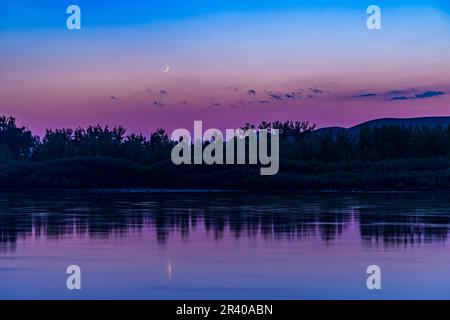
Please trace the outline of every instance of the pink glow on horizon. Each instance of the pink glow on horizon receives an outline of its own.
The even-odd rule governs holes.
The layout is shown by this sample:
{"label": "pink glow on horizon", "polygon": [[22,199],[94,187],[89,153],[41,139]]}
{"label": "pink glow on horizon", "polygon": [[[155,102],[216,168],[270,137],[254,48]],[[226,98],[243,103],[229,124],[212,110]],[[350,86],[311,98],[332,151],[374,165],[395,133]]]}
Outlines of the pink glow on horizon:
{"label": "pink glow on horizon", "polygon": [[232,107],[215,106],[190,108],[181,106],[160,108],[150,105],[146,111],[139,107],[124,114],[118,105],[115,110],[111,105],[118,101],[105,102],[101,107],[106,111],[109,106],[110,112],[98,112],[98,108],[85,113],[64,118],[65,111],[55,112],[54,117],[49,117],[43,114],[35,113],[23,113],[15,114],[19,123],[28,127],[36,134],[42,136],[47,128],[57,128],[68,127],[73,128],[99,124],[113,126],[123,125],[128,133],[135,132],[148,134],[158,128],[163,128],[170,132],[177,128],[185,128],[192,131],[194,120],[202,120],[204,129],[217,128],[223,130],[229,128],[238,128],[248,122],[257,124],[263,121],[301,121],[305,120],[320,127],[336,126],[349,127],[369,120],[388,117],[403,118],[408,118],[428,116],[450,116],[450,94],[427,99],[399,101],[381,101],[377,98],[369,99],[349,98],[340,100],[320,97],[310,99],[285,102],[273,102],[266,104],[254,104],[232,108]]}

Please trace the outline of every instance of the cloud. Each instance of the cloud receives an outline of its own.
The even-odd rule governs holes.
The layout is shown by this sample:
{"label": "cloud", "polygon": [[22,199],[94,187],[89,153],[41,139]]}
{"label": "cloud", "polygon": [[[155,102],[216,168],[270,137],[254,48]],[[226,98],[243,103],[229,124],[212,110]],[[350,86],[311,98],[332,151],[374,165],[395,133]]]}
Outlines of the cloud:
{"label": "cloud", "polygon": [[113,100],[117,100],[117,97],[115,96],[111,96],[110,99]]}
{"label": "cloud", "polygon": [[377,96],[377,93],[364,93],[362,94],[360,94],[352,97],[356,98],[360,98],[371,97]]}
{"label": "cloud", "polygon": [[313,87],[315,88],[309,88],[310,91],[314,94],[321,94],[327,92],[321,89],[317,88]]}
{"label": "cloud", "polygon": [[416,99],[412,97],[402,96],[396,96],[389,99],[393,101],[396,100],[407,100]]}
{"label": "cloud", "polygon": [[278,101],[289,100],[295,100],[303,98],[313,98],[323,94],[327,92],[327,91],[321,89],[315,88],[311,88],[307,90],[309,90],[309,94],[304,95],[304,90],[302,89],[285,93],[276,93],[272,91],[265,91],[266,95],[272,100]]}
{"label": "cloud", "polygon": [[427,91],[420,94],[416,94],[415,97],[417,99],[422,99],[429,98],[437,96],[444,95],[445,93],[441,91]]}
{"label": "cloud", "polygon": [[327,93],[330,93],[330,91],[322,89],[315,87],[313,87],[308,89],[309,90],[309,94],[307,96],[309,99],[317,97]]}
{"label": "cloud", "polygon": [[294,99],[292,100],[298,99],[302,97],[302,93],[300,92],[290,92],[283,95],[288,99]]}
{"label": "cloud", "polygon": [[165,104],[158,101],[156,101],[152,104],[158,107],[164,107],[165,105]]}
{"label": "cloud", "polygon": [[278,94],[271,91],[265,91],[266,95],[272,99],[272,100],[276,100],[279,101],[283,100],[282,96],[284,95],[282,94]]}
{"label": "cloud", "polygon": [[418,93],[417,93],[412,96],[400,95],[402,96],[395,96],[389,99],[392,100],[411,100],[422,99],[426,99],[442,95],[447,94],[441,91],[424,91],[426,92]]}
{"label": "cloud", "polygon": [[[261,92],[254,89],[249,89],[244,91],[247,96],[251,96],[256,98],[253,100],[248,100],[244,99],[238,100],[229,105],[234,108],[254,104],[266,104],[271,103],[282,102],[290,100],[297,100],[317,97],[323,94],[329,93],[329,91],[315,87],[304,89],[296,89],[292,91],[283,91],[261,90]],[[227,90],[238,91],[237,87],[229,86]],[[214,98],[210,100],[213,102],[216,100]]]}
{"label": "cloud", "polygon": [[400,90],[392,90],[382,93],[372,92],[368,92],[360,94],[353,96],[353,98],[369,98],[377,96],[383,97],[391,101],[402,101],[407,100],[426,99],[447,94],[450,93],[445,91],[435,90],[423,90],[421,91],[417,89],[411,88],[412,89]]}
{"label": "cloud", "polygon": [[272,99],[277,100],[283,100],[281,95],[275,94],[271,94],[269,95]]}

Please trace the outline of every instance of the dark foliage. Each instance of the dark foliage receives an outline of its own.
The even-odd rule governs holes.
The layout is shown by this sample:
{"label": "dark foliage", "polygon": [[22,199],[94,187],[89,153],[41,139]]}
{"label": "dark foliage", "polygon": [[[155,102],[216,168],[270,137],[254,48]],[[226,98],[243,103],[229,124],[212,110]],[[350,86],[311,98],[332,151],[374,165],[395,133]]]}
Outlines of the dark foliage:
{"label": "dark foliage", "polygon": [[259,166],[240,165],[212,166],[203,165],[175,166],[170,160],[171,150],[175,144],[162,128],[147,137],[134,134],[127,135],[123,127],[112,128],[97,126],[75,129],[48,130],[41,141],[25,128],[17,126],[14,118],[2,116],[0,122],[0,187],[55,188],[97,188],[120,187],[189,188],[266,189],[270,188],[291,189],[433,189],[450,187],[450,127],[413,127],[386,125],[381,127],[364,127],[355,134],[344,130],[315,132],[314,127],[305,122],[264,122],[257,126],[246,124],[242,129],[278,129],[280,133],[280,170],[278,175],[269,177],[259,176]]}

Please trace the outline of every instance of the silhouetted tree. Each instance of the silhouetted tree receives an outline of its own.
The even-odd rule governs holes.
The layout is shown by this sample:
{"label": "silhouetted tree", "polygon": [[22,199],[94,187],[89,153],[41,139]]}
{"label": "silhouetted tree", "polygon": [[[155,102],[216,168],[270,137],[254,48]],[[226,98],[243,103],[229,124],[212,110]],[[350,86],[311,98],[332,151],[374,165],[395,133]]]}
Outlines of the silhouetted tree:
{"label": "silhouetted tree", "polygon": [[11,117],[2,116],[0,119],[0,157],[7,159],[20,160],[29,159],[38,143],[38,138],[33,136],[31,132],[24,127],[17,127],[15,118]]}

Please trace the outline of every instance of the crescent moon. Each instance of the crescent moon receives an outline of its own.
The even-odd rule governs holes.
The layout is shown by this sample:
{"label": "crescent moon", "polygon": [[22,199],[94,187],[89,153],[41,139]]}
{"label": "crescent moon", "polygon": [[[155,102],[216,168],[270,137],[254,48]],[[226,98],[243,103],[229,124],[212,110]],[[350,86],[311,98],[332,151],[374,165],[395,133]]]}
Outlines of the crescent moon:
{"label": "crescent moon", "polygon": [[167,65],[165,70],[163,70],[163,73],[168,73],[170,70],[170,65]]}

